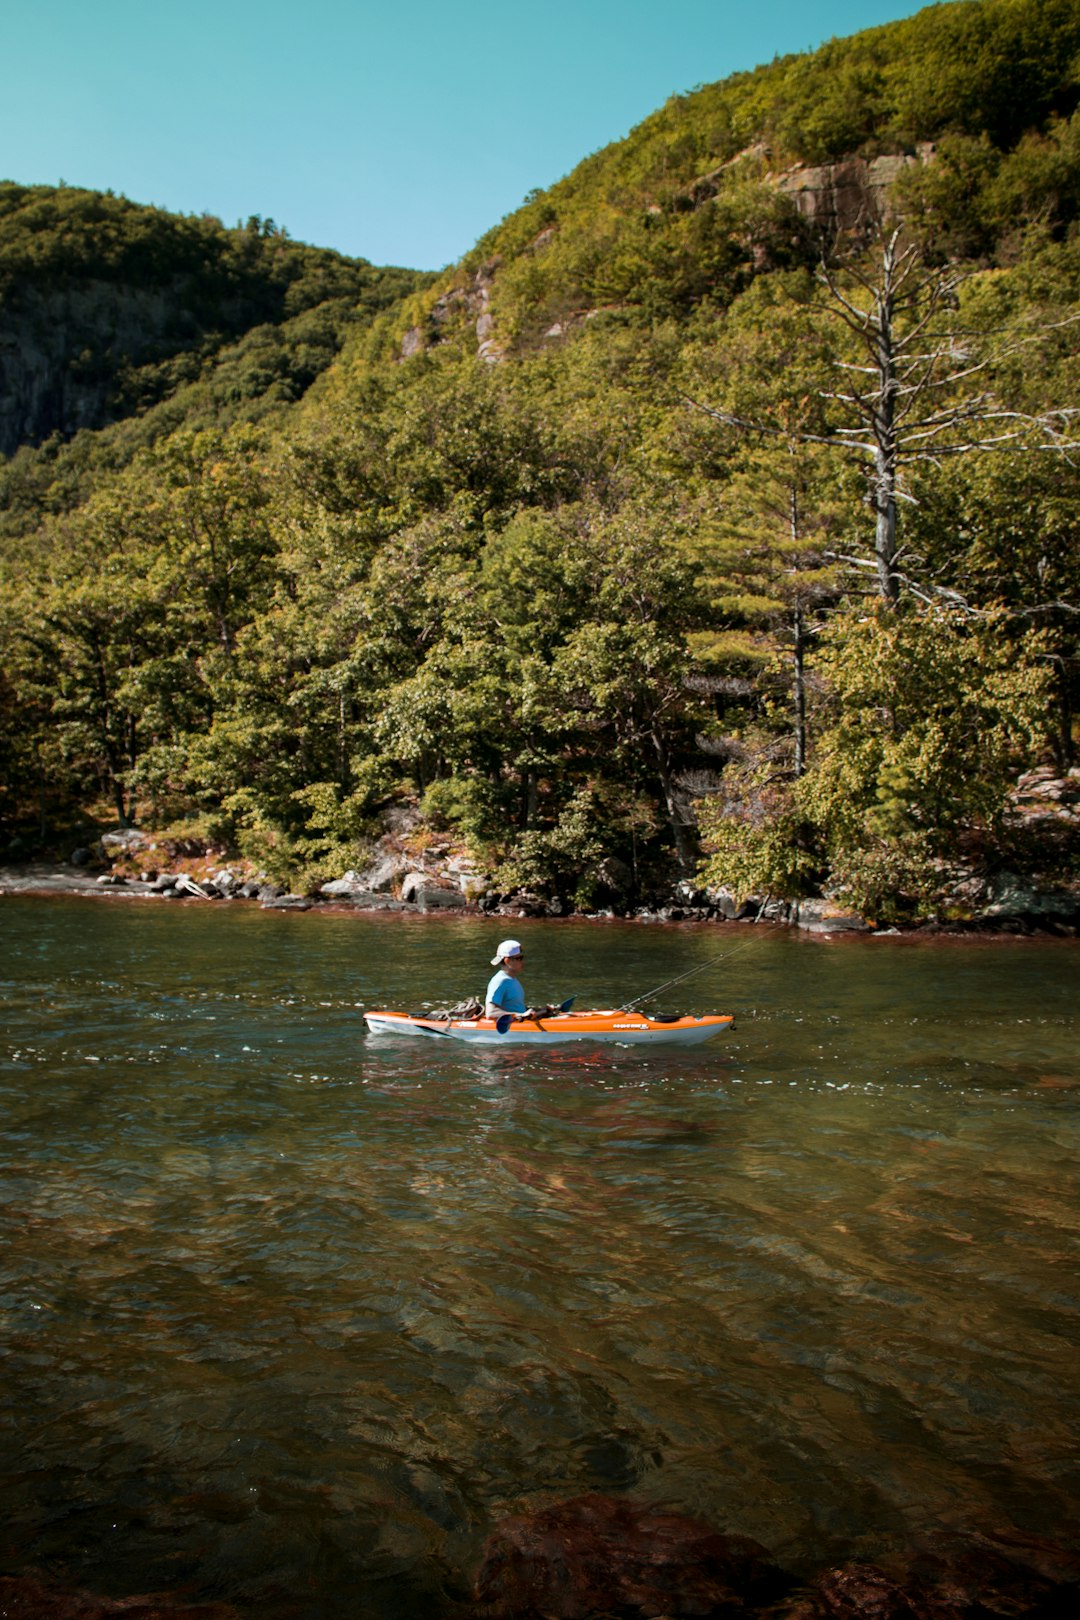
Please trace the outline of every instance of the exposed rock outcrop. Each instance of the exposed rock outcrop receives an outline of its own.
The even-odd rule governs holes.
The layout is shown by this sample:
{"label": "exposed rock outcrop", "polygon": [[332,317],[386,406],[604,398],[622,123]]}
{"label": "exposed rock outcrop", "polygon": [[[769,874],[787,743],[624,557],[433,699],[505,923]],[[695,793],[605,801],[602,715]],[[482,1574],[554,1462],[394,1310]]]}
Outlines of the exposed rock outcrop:
{"label": "exposed rock outcrop", "polygon": [[817,230],[829,235],[863,229],[888,216],[890,188],[905,170],[933,159],[934,149],[931,143],[921,143],[914,152],[881,156],[871,159],[856,156],[823,165],[798,165],[779,170],[773,168],[769,147],[759,142],[727,162],[695,180],[686,193],[686,207],[699,208],[717,196],[736,166],[756,170],[766,184],[771,184],[791,199],[800,215]]}
{"label": "exposed rock outcrop", "polygon": [[402,338],[399,357],[404,360],[448,339],[462,325],[472,323],[476,336],[478,357],[492,363],[502,359],[506,349],[495,337],[495,324],[490,308],[491,289],[498,269],[502,261],[498,254],[480,266],[467,282],[452,287],[433,302],[425,324],[411,326]]}
{"label": "exposed rock outcrop", "polygon": [[801,216],[816,229],[830,235],[863,229],[888,216],[888,190],[905,170],[929,159],[933,149],[926,147],[917,155],[909,154],[878,157],[870,160],[859,158],[813,167],[799,166],[769,177],[779,190],[792,200]]}
{"label": "exposed rock outcrop", "polygon": [[983,926],[1014,922],[1030,927],[1073,930],[1080,925],[1080,898],[1066,889],[1040,890],[1028,881],[1011,872],[1002,871],[989,878],[985,883],[982,904],[975,914],[975,921]]}
{"label": "exposed rock outcrop", "polygon": [[1027,772],[1019,778],[1009,797],[1009,814],[1014,821],[1028,823],[1036,821],[1045,826],[1057,824],[1063,828],[1080,828],[1080,767],[1073,767],[1063,774],[1054,765],[1041,765]]}

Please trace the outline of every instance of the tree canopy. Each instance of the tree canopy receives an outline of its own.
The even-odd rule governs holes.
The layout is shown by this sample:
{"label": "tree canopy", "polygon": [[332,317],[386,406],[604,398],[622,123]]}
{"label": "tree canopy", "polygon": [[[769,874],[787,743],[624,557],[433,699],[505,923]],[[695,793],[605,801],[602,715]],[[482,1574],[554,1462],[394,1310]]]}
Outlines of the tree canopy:
{"label": "tree canopy", "polygon": [[[528,887],[577,906],[629,902],[681,876],[753,895],[837,892],[884,917],[933,909],[958,858],[1070,876],[1068,843],[1022,841],[1008,815],[1008,789],[1031,764],[1074,760],[1079,609],[1076,420],[1080,295],[1079,0],[960,0],[680,97],[502,222],[442,277],[382,270],[291,242],[272,222],[180,220],[108,195],[0,186],[0,324],[22,345],[38,328],[43,288],[68,313],[57,341],[71,404],[91,417],[23,440],[0,466],[0,821],[10,837],[98,802],[117,818],[196,823],[298,883],[356,865],[388,806],[407,801],[470,848],[503,888]],[[125,308],[135,335],[100,346],[102,312]],[[842,220],[833,205],[840,161],[859,205]]]}

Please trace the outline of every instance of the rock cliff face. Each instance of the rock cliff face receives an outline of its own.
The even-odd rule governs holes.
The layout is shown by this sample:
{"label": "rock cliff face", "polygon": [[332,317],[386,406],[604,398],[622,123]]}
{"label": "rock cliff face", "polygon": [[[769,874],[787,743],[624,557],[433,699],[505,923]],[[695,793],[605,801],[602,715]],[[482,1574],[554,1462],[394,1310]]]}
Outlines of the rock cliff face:
{"label": "rock cliff face", "polygon": [[797,167],[772,177],[779,190],[791,198],[801,215],[817,228],[829,233],[847,232],[868,227],[888,214],[889,189],[906,169],[931,160],[934,148],[925,144],[914,154],[883,156],[870,160],[859,158],[816,167]]}
{"label": "rock cliff face", "polygon": [[23,288],[0,303],[0,454],[11,455],[21,444],[37,444],[57,431],[67,438],[82,428],[99,428],[115,418],[118,392],[125,368],[172,355],[198,338],[197,330],[167,288],[144,289],[93,281],[43,290]]}
{"label": "rock cliff face", "polygon": [[107,193],[65,187],[25,186],[0,179],[0,456],[58,434],[64,438],[145,412],[191,384],[206,384],[197,404],[204,414],[266,396],[268,403],[297,399],[339,351],[346,331],[433,279],[419,272],[383,267],[294,241],[273,223],[253,216],[244,227],[228,229],[213,216],[179,216]]}
{"label": "rock cliff face", "polygon": [[[711,206],[729,184],[734,171],[748,171],[787,197],[815,234],[825,238],[858,237],[889,217],[892,209],[891,187],[906,170],[934,160],[934,145],[922,142],[915,151],[867,159],[857,156],[818,166],[799,165],[782,170],[765,142],[757,142],[713,170],[697,177],[675,200],[676,211],[697,211]],[[498,252],[433,300],[423,323],[411,326],[400,341],[399,360],[404,360],[455,338],[475,339],[476,356],[489,364],[506,359],[509,345],[499,331],[492,307],[492,293],[504,260]],[[583,306],[563,316],[542,333],[545,340],[556,341],[583,322],[621,305],[612,304],[590,309]],[[556,225],[544,227],[523,251],[529,255],[538,253],[557,236]],[[654,202],[645,211],[659,217],[664,211]]]}
{"label": "rock cliff face", "polygon": [[798,165],[785,170],[774,169],[768,147],[760,142],[714,170],[697,178],[686,194],[686,205],[696,209],[716,197],[732,168],[750,163],[760,169],[762,179],[789,197],[802,217],[818,230],[828,234],[843,233],[865,229],[888,215],[890,188],[906,169],[934,160],[934,145],[922,142],[914,152],[873,158],[854,157],[818,166]]}

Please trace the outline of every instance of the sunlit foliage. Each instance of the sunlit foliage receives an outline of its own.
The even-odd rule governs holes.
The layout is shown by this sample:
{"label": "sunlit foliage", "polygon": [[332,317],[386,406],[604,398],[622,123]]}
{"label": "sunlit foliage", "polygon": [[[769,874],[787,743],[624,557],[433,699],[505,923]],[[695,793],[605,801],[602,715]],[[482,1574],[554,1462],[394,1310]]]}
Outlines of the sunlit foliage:
{"label": "sunlit foliage", "polygon": [[[1008,784],[1033,761],[1072,762],[1078,691],[1077,476],[1068,408],[1080,395],[1079,4],[1074,0],[963,0],[674,99],[630,135],[526,202],[441,278],[381,270],[292,243],[271,221],[226,228],[71,189],[0,187],[2,318],[14,333],[36,330],[40,288],[55,288],[88,319],[143,288],[146,339],[71,356],[72,398],[99,416],[26,441],[0,468],[0,815],[5,836],[38,837],[96,798],[122,819],[195,821],[286,880],[308,884],[362,860],[390,805],[419,805],[430,828],[466,844],[505,890],[526,886],[573,905],[630,904],[686,875],[759,896],[831,892],[884,918],[931,908],[944,862],[1004,859]],[[919,353],[929,380],[892,466],[894,537],[882,600],[873,487],[876,370],[839,305],[853,290],[872,300],[882,264],[882,198],[846,233],[815,228],[780,182],[793,165],[886,154],[910,158],[887,201],[917,291],[892,358]],[[933,456],[919,436],[941,419]]]}

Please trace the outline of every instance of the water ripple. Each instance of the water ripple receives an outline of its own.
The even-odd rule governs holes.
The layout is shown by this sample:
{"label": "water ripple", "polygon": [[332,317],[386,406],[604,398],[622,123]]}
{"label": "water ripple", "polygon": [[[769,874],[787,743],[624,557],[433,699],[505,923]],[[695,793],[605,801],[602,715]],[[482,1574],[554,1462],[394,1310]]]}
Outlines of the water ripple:
{"label": "water ripple", "polygon": [[[1074,952],[1055,947],[820,946],[765,932],[719,977],[718,1005],[739,1017],[733,1038],[713,1049],[463,1050],[448,1043],[365,1042],[357,1002],[457,999],[485,970],[491,928],[472,919],[398,928],[377,920],[6,901],[0,1064],[0,1332],[4,1351],[2,1508],[26,1559],[94,1588],[131,1591],[178,1585],[281,1620],[316,1581],[324,1614],[437,1615],[494,1517],[521,1504],[598,1489],[658,1499],[754,1536],[794,1563],[946,1521],[1063,1532],[1080,1501],[1076,1460],[1080,1090]],[[602,1003],[677,973],[717,946],[712,931],[604,930],[525,923],[536,992]]]}

